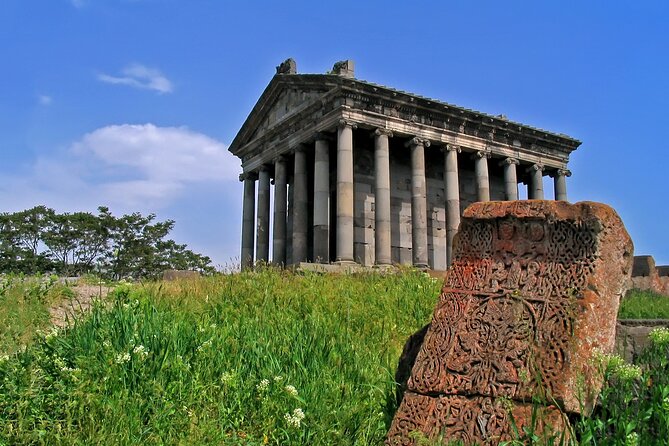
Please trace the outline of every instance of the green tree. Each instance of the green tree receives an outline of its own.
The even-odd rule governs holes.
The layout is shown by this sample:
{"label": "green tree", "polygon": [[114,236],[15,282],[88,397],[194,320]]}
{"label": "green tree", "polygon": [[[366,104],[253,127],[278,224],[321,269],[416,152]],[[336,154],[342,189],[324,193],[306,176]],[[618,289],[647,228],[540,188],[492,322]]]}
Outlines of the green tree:
{"label": "green tree", "polygon": [[154,214],[145,215],[134,213],[117,217],[113,216],[107,207],[98,207],[98,215],[86,212],[80,212],[59,214],[43,205],[25,211],[0,214],[0,272],[20,272],[28,274],[51,271],[68,275],[92,272],[98,265],[101,273],[113,279],[157,278],[165,269],[188,269],[206,273],[214,272],[210,258],[193,252],[183,245],[166,238],[175,225],[173,220],[158,222]]}

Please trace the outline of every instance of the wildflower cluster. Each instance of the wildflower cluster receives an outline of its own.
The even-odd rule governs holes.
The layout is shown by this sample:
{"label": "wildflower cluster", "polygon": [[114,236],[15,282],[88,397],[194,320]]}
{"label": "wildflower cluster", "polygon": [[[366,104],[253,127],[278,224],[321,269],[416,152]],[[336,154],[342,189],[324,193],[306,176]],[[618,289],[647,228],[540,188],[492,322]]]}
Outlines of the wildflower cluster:
{"label": "wildflower cluster", "polygon": [[226,385],[228,385],[234,382],[236,375],[232,372],[224,372],[221,376],[221,382]]}
{"label": "wildflower cluster", "polygon": [[54,359],[54,363],[59,370],[64,373],[73,373],[80,372],[78,368],[69,367],[63,358],[56,356]]}
{"label": "wildflower cluster", "polygon": [[130,361],[131,357],[130,353],[126,352],[122,353],[118,353],[116,356],[115,361],[118,364],[128,363]]}
{"label": "wildflower cluster", "polygon": [[642,375],[642,369],[637,365],[627,363],[624,359],[616,355],[614,355],[609,358],[608,366],[608,370],[611,375],[612,376],[626,382],[631,382],[640,379]]}
{"label": "wildflower cluster", "polygon": [[267,391],[269,388],[269,384],[270,384],[268,379],[262,379],[256,386],[257,390],[262,393]]}
{"label": "wildflower cluster", "polygon": [[627,435],[627,436],[625,440],[625,446],[638,446],[639,444],[639,436],[636,432],[632,432]]}
{"label": "wildflower cluster", "polygon": [[45,336],[45,339],[47,342],[53,339],[59,335],[59,330],[57,327],[53,327]]}
{"label": "wildflower cluster", "polygon": [[212,340],[210,339],[201,344],[201,345],[197,347],[197,351],[201,351],[212,345]]}
{"label": "wildflower cluster", "polygon": [[663,327],[654,329],[649,333],[649,337],[653,345],[660,347],[664,347],[669,346],[669,328]]}
{"label": "wildflower cluster", "polygon": [[290,395],[294,397],[296,397],[298,396],[298,392],[296,388],[292,385],[286,385],[284,388],[285,391]]}
{"label": "wildflower cluster", "polygon": [[133,353],[142,360],[147,358],[150,352],[141,344],[136,346],[133,349]]}
{"label": "wildflower cluster", "polygon": [[305,418],[305,414],[301,408],[297,408],[293,410],[292,414],[288,413],[284,414],[284,418],[289,426],[296,428],[299,428],[303,419]]}

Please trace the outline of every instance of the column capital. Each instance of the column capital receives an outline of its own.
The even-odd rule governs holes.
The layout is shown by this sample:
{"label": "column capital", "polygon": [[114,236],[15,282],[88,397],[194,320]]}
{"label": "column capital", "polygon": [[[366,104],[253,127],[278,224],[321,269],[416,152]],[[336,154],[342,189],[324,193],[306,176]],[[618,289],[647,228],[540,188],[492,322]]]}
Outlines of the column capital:
{"label": "column capital", "polygon": [[458,145],[450,144],[446,144],[446,145],[443,149],[443,150],[448,152],[452,151],[456,151],[457,153],[461,153],[461,147]]}
{"label": "column capital", "polygon": [[430,147],[431,143],[428,139],[417,137],[413,137],[407,142],[405,144],[406,147],[414,146],[418,146],[420,145],[426,147]]}
{"label": "column capital", "polygon": [[307,145],[302,143],[300,143],[295,146],[290,148],[289,152],[290,154],[294,154],[299,152],[302,153],[307,151]]}
{"label": "column capital", "polygon": [[283,155],[279,155],[273,159],[274,163],[284,163],[288,160],[287,159],[286,155],[282,154]]}
{"label": "column capital", "polygon": [[259,172],[268,172],[270,169],[270,167],[266,164],[264,164],[259,167]]}
{"label": "column capital", "polygon": [[239,181],[252,180],[254,181],[258,179],[258,175],[256,172],[250,171],[248,172],[244,172],[239,175]]}
{"label": "column capital", "polygon": [[356,129],[358,124],[350,120],[344,119],[340,119],[338,124],[340,128],[343,127],[351,127],[349,128]]}
{"label": "column capital", "polygon": [[476,158],[482,159],[480,158],[491,158],[491,154],[489,151],[485,150],[478,150],[474,152],[473,156],[476,160]]}
{"label": "column capital", "polygon": [[324,132],[316,132],[314,136],[315,141],[331,141],[334,139],[332,135]]}
{"label": "column capital", "polygon": [[573,174],[572,173],[570,170],[566,169],[557,169],[556,172],[556,176],[562,176],[569,177]]}
{"label": "column capital", "polygon": [[534,172],[539,171],[543,172],[544,168],[544,165],[539,163],[534,163],[536,164],[533,164],[526,169],[527,172]]}
{"label": "column capital", "polygon": [[511,157],[507,157],[498,164],[503,165],[519,165],[519,160],[515,158]]}
{"label": "column capital", "polygon": [[381,136],[393,137],[393,133],[391,130],[384,128],[376,128],[373,133],[372,135],[376,137]]}

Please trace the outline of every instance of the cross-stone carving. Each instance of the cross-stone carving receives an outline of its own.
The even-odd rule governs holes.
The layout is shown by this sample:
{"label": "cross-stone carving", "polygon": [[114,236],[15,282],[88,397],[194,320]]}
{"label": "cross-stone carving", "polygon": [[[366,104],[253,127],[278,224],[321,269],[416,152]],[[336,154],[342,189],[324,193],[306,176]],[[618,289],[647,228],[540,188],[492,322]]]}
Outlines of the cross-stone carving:
{"label": "cross-stone carving", "polygon": [[607,205],[589,202],[576,203],[534,200],[523,201],[474,203],[466,210],[454,244],[454,263],[448,271],[432,320],[408,382],[408,388],[388,434],[386,445],[415,445],[412,432],[417,431],[429,438],[444,438],[444,443],[458,439],[466,443],[494,444],[512,437],[512,423],[519,429],[531,422],[533,409],[538,411],[536,432],[548,434],[565,429],[565,413],[590,413],[603,381],[594,359],[595,352],[611,352],[614,345],[616,317],[620,297],[625,291],[631,270],[632,242],[617,214]]}

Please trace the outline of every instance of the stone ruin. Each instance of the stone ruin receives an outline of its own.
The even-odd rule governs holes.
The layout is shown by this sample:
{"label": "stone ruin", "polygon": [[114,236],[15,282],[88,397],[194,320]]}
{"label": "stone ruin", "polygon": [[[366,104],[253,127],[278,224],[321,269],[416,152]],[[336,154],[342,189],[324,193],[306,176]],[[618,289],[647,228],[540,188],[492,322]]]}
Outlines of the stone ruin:
{"label": "stone ruin", "polygon": [[641,290],[649,290],[656,293],[669,296],[669,266],[656,266],[655,260],[651,255],[634,256],[632,272],[632,287]]}
{"label": "stone ruin", "polygon": [[632,263],[632,242],[617,214],[608,206],[590,202],[576,203],[532,200],[526,201],[476,203],[467,208],[454,244],[454,263],[447,272],[442,291],[407,385],[407,389],[387,436],[386,445],[417,445],[416,434],[445,443],[460,439],[466,444],[495,444],[513,437],[514,425],[519,431],[536,421],[532,429],[541,436],[568,431],[566,414],[589,414],[602,384],[601,372],[594,358],[596,351],[607,353],[613,351],[618,304],[629,281]]}

